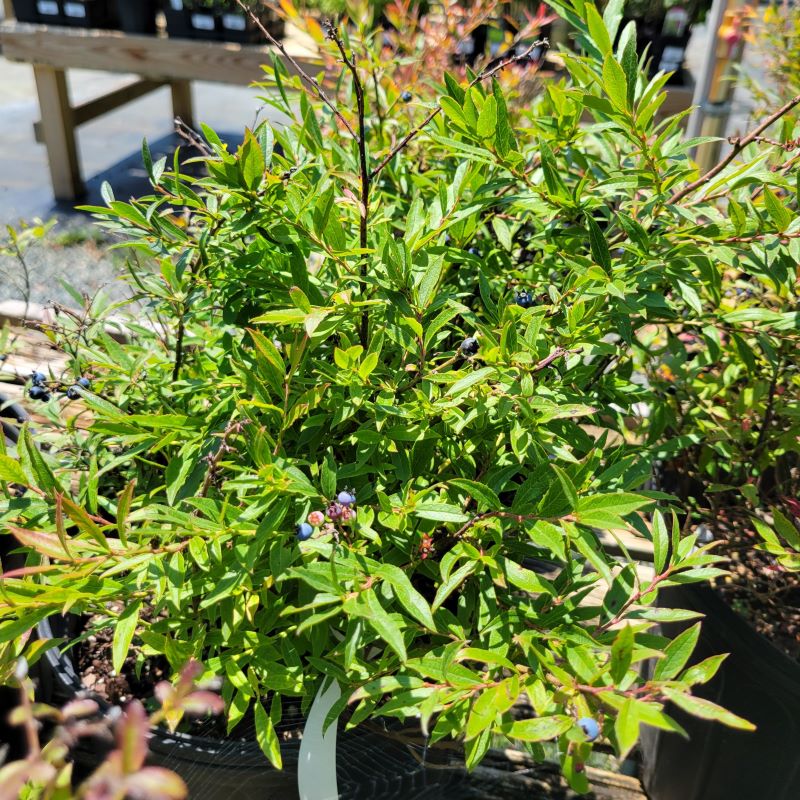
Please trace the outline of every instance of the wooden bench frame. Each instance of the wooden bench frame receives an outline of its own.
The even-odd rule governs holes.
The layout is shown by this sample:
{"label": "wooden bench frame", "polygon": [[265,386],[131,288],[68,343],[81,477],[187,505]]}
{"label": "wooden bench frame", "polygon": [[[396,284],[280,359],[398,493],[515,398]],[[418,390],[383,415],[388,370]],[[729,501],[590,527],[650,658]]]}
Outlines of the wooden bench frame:
{"label": "wooden bench frame", "polygon": [[[191,81],[199,80],[247,86],[263,77],[261,65],[271,61],[274,48],[125,34],[117,31],[102,31],[26,24],[15,21],[10,0],[3,0],[6,18],[0,25],[0,40],[3,56],[12,61],[30,63],[33,67],[42,120],[34,126],[36,138],[46,146],[54,196],[57,200],[74,201],[85,192],[75,135],[77,127],[165,85],[171,88],[173,114],[192,126],[194,120]],[[66,77],[68,69],[86,69],[139,75],[139,80],[76,107],[71,104]],[[302,68],[315,72],[321,63],[315,52],[303,44],[293,44],[291,52]],[[287,63],[287,70],[294,72],[292,65]]]}

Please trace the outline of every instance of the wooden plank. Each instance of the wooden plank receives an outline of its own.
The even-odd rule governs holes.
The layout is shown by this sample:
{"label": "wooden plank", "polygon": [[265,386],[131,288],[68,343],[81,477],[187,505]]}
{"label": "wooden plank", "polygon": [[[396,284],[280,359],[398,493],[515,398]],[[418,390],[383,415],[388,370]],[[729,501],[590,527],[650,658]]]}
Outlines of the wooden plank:
{"label": "wooden plank", "polygon": [[34,64],[34,72],[40,106],[42,134],[47,151],[50,172],[54,195],[57,200],[73,200],[84,192],[75,139],[73,115],[69,102],[65,73],[50,66]]}
{"label": "wooden plank", "polygon": [[192,94],[190,81],[171,81],[171,88],[173,117],[178,118],[187,126],[194,129],[194,111]]}
{"label": "wooden plank", "polygon": [[[72,112],[73,126],[78,127],[131,101],[162,87],[166,84],[162,81],[143,80],[132,83],[73,108]],[[44,143],[42,124],[40,120],[33,124],[35,140],[39,143]]]}
{"label": "wooden plank", "polygon": [[160,88],[165,85],[165,81],[149,80],[139,80],[87,102],[73,108],[73,118],[75,126],[79,126]]}
{"label": "wooden plank", "polygon": [[13,6],[12,5],[12,0],[3,0],[4,15],[6,19],[14,18]]}
{"label": "wooden plank", "polygon": [[[263,78],[262,64],[271,63],[274,48],[267,47],[130,35],[119,32],[68,28],[58,28],[20,23],[13,20],[0,23],[0,40],[5,58],[60,69],[77,68],[136,74],[148,79],[168,82],[200,80],[238,85],[247,85]],[[304,68],[316,71],[322,64],[316,53],[303,42],[290,38],[285,41],[286,48]],[[287,64],[287,70],[294,72],[291,64]]]}

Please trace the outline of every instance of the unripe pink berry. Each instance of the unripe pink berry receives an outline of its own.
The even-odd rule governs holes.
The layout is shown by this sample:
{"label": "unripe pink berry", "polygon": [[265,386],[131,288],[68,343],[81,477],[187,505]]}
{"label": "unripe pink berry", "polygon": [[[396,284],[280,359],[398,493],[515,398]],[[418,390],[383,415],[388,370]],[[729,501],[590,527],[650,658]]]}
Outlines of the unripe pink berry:
{"label": "unripe pink berry", "polygon": [[341,510],[340,518],[342,522],[346,522],[350,520],[354,516],[354,512],[351,508],[347,506],[343,506]]}
{"label": "unripe pink berry", "polygon": [[325,519],[324,514],[320,511],[315,511],[311,512],[308,516],[307,520],[311,525],[316,527],[322,525]]}

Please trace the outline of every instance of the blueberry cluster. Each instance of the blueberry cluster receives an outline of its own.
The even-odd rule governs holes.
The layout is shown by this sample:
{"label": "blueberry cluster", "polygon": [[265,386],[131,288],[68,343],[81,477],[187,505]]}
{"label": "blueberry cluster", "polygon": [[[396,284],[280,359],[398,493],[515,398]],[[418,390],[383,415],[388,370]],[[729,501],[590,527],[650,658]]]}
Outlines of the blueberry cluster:
{"label": "blueberry cluster", "polygon": [[350,521],[355,514],[354,507],[356,500],[355,492],[349,488],[339,492],[335,501],[329,504],[324,512],[316,510],[309,513],[307,520],[296,525],[295,531],[297,538],[301,541],[305,541],[313,535],[315,529],[325,524],[326,517],[332,523],[345,523]]}
{"label": "blueberry cluster", "polygon": [[462,354],[469,357],[476,355],[479,349],[479,345],[477,339],[474,337],[468,337],[460,344],[460,350]]}
{"label": "blueberry cluster", "polygon": [[46,384],[46,377],[42,372],[34,371],[31,375],[31,383],[32,385],[28,393],[30,399],[44,402],[49,401],[51,396]]}
{"label": "blueberry cluster", "polygon": [[515,293],[515,303],[524,309],[531,308],[534,304],[534,300],[530,293],[526,290],[522,290]]}
{"label": "blueberry cluster", "polygon": [[[38,371],[34,371],[31,375],[31,387],[28,393],[30,399],[45,402],[50,400],[51,394],[47,382],[47,376]],[[80,390],[86,390],[91,387],[91,383],[89,379],[85,377],[80,377],[75,384],[67,389],[65,393],[69,400],[76,400],[80,398]]]}

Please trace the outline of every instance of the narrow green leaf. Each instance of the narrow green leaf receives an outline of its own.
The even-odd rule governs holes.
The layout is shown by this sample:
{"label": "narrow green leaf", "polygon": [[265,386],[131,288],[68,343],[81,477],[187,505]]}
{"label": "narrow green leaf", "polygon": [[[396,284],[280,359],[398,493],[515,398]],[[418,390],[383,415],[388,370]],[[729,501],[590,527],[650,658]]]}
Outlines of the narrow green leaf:
{"label": "narrow green leaf", "polygon": [[698,622],[675,638],[664,650],[664,658],[657,663],[653,676],[655,681],[672,680],[684,668],[694,650],[700,633],[701,623]]}
{"label": "narrow green leaf", "polygon": [[639,736],[640,721],[633,698],[627,697],[623,703],[618,712],[614,727],[619,751],[618,756],[623,759],[635,744]]}
{"label": "narrow green leaf", "polygon": [[630,625],[626,625],[618,633],[612,645],[610,665],[610,674],[615,683],[619,684],[623,681],[631,664],[634,644],[634,635],[633,630]]}
{"label": "narrow green leaf", "polygon": [[129,651],[134,634],[139,621],[139,613],[142,601],[137,601],[127,606],[118,617],[114,631],[112,645],[112,662],[115,672],[120,673]]}
{"label": "narrow green leaf", "polygon": [[18,484],[22,486],[29,486],[29,480],[19,463],[14,459],[6,455],[0,455],[0,480],[5,482]]}
{"label": "narrow green leaf", "polygon": [[605,24],[596,7],[593,3],[588,2],[583,6],[589,33],[592,40],[604,56],[610,53],[612,48],[611,38]]}
{"label": "narrow green leaf", "polygon": [[430,630],[436,630],[436,626],[428,603],[420,592],[414,588],[405,572],[399,567],[389,564],[382,564],[375,573],[390,583],[399,602],[409,614]]}
{"label": "narrow green leaf", "polygon": [[282,769],[282,758],[279,741],[272,721],[260,702],[256,701],[254,705],[254,711],[256,734],[257,741],[262,751],[277,771]]}
{"label": "narrow green leaf", "polygon": [[628,86],[625,72],[620,64],[614,59],[613,55],[609,53],[606,57],[603,66],[603,84],[606,92],[613,105],[624,112],[628,109]]}
{"label": "narrow green leaf", "polygon": [[570,729],[573,724],[572,718],[565,716],[547,716],[517,721],[502,728],[502,732],[510,738],[528,742],[538,742],[551,740]]}
{"label": "narrow green leaf", "polygon": [[765,205],[769,214],[777,229],[782,232],[791,224],[793,217],[782,201],[777,196],[766,184],[764,187],[764,195]]}
{"label": "narrow green leaf", "polygon": [[379,635],[395,652],[403,663],[407,660],[407,654],[402,632],[399,626],[384,609],[373,589],[368,589],[361,595],[369,611],[365,618]]}
{"label": "narrow green leaf", "polygon": [[664,693],[674,704],[690,714],[703,719],[716,721],[729,727],[742,730],[755,731],[757,727],[750,722],[706,699],[692,696],[668,687],[664,689]]}
{"label": "narrow green leaf", "polygon": [[499,498],[494,491],[484,484],[472,480],[461,478],[456,478],[449,481],[450,484],[468,493],[476,502],[479,510],[499,510],[503,507]]}
{"label": "narrow green leaf", "polygon": [[660,574],[665,567],[669,551],[669,536],[664,518],[660,511],[656,510],[653,514],[653,520],[651,528],[652,535],[654,566],[656,574]]}

